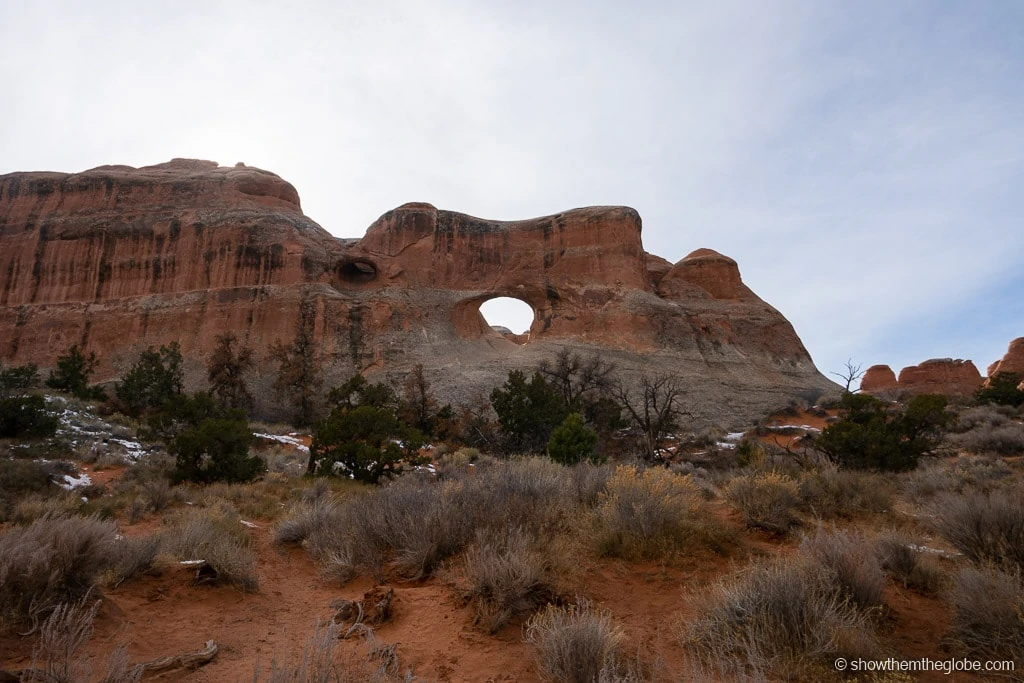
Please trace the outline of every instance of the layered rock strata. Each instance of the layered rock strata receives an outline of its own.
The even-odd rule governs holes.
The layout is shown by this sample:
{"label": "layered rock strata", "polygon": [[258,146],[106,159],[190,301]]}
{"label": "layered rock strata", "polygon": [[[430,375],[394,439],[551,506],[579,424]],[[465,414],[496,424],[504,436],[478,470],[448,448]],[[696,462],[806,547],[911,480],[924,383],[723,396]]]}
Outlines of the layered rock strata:
{"label": "layered rock strata", "polygon": [[902,369],[897,378],[888,365],[875,365],[868,369],[861,381],[860,387],[862,391],[876,395],[901,395],[910,396],[922,394],[942,394],[950,396],[969,397],[982,386],[984,380],[971,360],[947,359],[929,359],[915,366],[909,366]]}
{"label": "layered rock strata", "polygon": [[[190,385],[199,387],[204,379],[203,364],[218,334],[233,330],[261,360],[253,379],[264,414],[281,410],[269,389],[274,369],[266,354],[276,340],[290,341],[302,325],[311,332],[328,385],[357,372],[397,379],[419,362],[443,399],[458,402],[487,393],[514,368],[530,369],[563,347],[603,354],[629,380],[644,372],[678,374],[688,386],[687,403],[697,422],[726,425],[751,420],[795,398],[813,400],[837,387],[818,372],[790,323],[743,284],[736,261],[702,248],[673,264],[643,251],[640,215],[628,207],[589,207],[524,221],[485,220],[420,203],[406,204],[382,215],[360,239],[337,239],[302,213],[297,190],[273,173],[247,167],[220,167],[211,161],[178,160],[150,167],[107,166],[80,173],[17,173],[0,177],[0,361],[49,365],[74,342],[99,354],[99,379],[116,379],[146,346],[180,341]],[[528,334],[511,340],[490,327],[479,313],[479,304],[501,295],[522,299],[536,311]]]}

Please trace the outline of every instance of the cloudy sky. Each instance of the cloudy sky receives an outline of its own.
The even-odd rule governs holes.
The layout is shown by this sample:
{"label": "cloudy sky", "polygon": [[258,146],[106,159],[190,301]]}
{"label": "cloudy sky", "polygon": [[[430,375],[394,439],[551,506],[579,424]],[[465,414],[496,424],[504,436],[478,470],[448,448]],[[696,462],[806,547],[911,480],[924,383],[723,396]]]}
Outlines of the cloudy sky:
{"label": "cloudy sky", "polygon": [[747,285],[791,319],[822,372],[841,369],[846,359],[901,367],[934,357],[972,358],[983,372],[1024,329],[1024,4],[1015,0],[967,2],[935,0],[762,0],[686,2],[505,2],[442,0],[431,2],[152,2],[4,1],[0,28],[0,173],[29,170],[79,171],[110,162],[144,166],[182,156],[245,163],[275,171],[298,187],[307,214],[337,236],[356,237],[382,212],[411,200],[494,219],[529,218],[589,204],[626,204],[641,212],[646,249],[674,261],[703,246],[736,258]]}

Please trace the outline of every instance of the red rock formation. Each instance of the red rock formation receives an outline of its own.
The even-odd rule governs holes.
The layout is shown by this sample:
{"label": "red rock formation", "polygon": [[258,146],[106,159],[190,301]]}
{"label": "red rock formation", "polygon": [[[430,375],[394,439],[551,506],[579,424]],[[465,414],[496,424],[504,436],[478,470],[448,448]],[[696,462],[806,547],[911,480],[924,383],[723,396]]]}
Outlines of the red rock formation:
{"label": "red rock formation", "polygon": [[[490,221],[434,208],[428,204],[407,204],[382,215],[360,240],[336,239],[302,214],[296,189],[272,173],[251,168],[222,168],[211,162],[178,160],[146,168],[108,166],[77,174],[20,173],[0,177],[0,360],[48,365],[73,342],[99,353],[102,379],[116,378],[146,346],[180,340],[193,386],[202,385],[203,363],[216,335],[232,329],[264,359],[273,341],[291,339],[300,325],[310,327],[329,383],[358,371],[398,376],[420,362],[443,398],[456,401],[499,384],[510,368],[531,368],[563,346],[604,353],[628,377],[638,372],[673,372],[688,381],[697,421],[723,423],[754,418],[794,397],[812,398],[836,387],[819,374],[789,322],[743,284],[735,261],[709,250],[697,250],[674,265],[643,251],[639,214],[627,207],[592,207],[524,221]],[[479,313],[480,303],[499,296],[517,297],[534,307],[536,318],[528,335],[509,340],[490,328]],[[264,410],[272,407],[272,365],[262,362],[255,384]]]}
{"label": "red rock formation", "polygon": [[860,391],[872,394],[878,394],[895,390],[898,388],[897,378],[892,369],[887,365],[873,365],[864,374],[861,380],[860,387]]}
{"label": "red rock formation", "polygon": [[983,379],[971,360],[932,359],[915,366],[906,367],[899,373],[898,384],[900,390],[911,395],[930,393],[965,397],[971,395],[981,387]]}
{"label": "red rock formation", "polygon": [[1024,374],[1024,336],[1011,341],[1007,352],[1003,358],[989,366],[987,371],[988,377],[992,377],[996,374],[1002,372]]}

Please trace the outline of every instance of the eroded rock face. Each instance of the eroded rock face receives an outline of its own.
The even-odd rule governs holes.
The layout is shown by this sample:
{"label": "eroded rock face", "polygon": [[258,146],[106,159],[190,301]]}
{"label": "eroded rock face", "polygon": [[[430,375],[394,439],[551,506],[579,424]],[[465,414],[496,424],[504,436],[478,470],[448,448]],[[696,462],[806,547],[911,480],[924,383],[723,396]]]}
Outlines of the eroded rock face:
{"label": "eroded rock face", "polygon": [[1007,352],[1003,358],[989,366],[988,371],[988,377],[992,377],[996,374],[1002,372],[1011,373],[1015,373],[1024,375],[1024,336],[1011,341]]}
{"label": "eroded rock face", "polygon": [[941,394],[965,397],[972,395],[982,386],[983,379],[971,360],[947,359],[929,359],[918,365],[904,368],[899,374],[898,383],[900,389],[912,395],[923,394]]}
{"label": "eroded rock face", "polygon": [[[262,410],[273,413],[273,365],[264,361],[274,340],[292,340],[300,324],[311,328],[328,385],[359,371],[396,378],[420,362],[443,399],[458,403],[501,383],[510,368],[529,369],[564,346],[605,355],[628,378],[643,372],[669,372],[682,376],[691,390],[688,401],[698,423],[727,424],[754,419],[796,397],[812,399],[837,387],[819,374],[788,320],[744,286],[736,262],[711,250],[698,249],[674,265],[643,250],[640,215],[627,207],[591,207],[524,221],[489,221],[415,202],[387,212],[359,240],[335,238],[302,214],[296,189],[272,173],[248,167],[224,168],[205,161],[178,160],[145,168],[108,166],[77,174],[19,173],[0,177],[0,360],[48,365],[73,342],[95,351],[101,357],[100,379],[116,378],[146,346],[179,341],[187,360],[187,377],[195,388],[206,379],[203,364],[217,334],[231,330],[255,350],[259,364],[254,383]],[[528,334],[508,338],[492,329],[479,313],[480,303],[499,296],[517,297],[535,308],[535,320]]]}
{"label": "eroded rock face", "polygon": [[897,379],[888,365],[876,365],[868,369],[861,381],[861,391],[875,395],[893,395],[912,396],[922,394],[943,394],[949,396],[968,397],[980,388],[984,380],[971,360],[947,359],[929,359],[918,365],[902,368]]}
{"label": "eroded rock face", "polygon": [[896,390],[898,386],[896,375],[889,366],[884,364],[871,366],[864,374],[861,380],[860,387],[861,391],[873,394],[877,394]]}

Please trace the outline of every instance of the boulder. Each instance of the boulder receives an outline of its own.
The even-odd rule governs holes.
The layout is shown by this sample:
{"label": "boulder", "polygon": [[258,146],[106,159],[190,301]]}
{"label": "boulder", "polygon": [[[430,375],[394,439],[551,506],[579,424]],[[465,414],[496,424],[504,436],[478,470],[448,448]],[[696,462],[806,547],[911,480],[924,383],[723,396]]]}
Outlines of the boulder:
{"label": "boulder", "polygon": [[887,365],[874,365],[867,369],[861,379],[860,387],[861,391],[872,394],[878,394],[886,392],[890,392],[897,389],[898,385],[896,376],[892,369]]}

